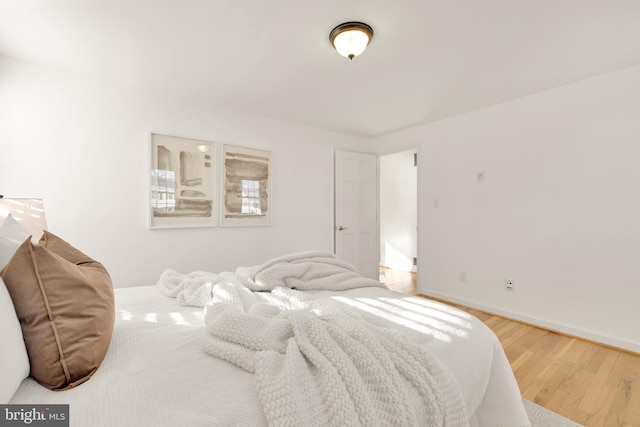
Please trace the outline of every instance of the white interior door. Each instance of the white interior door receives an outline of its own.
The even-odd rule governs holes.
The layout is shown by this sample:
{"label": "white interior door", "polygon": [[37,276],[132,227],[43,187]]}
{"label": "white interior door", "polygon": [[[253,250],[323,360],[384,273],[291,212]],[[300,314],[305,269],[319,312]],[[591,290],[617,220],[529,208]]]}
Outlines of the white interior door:
{"label": "white interior door", "polygon": [[379,279],[379,257],[378,214],[377,157],[373,155],[343,151],[335,151],[335,248],[337,257],[353,264],[363,276]]}

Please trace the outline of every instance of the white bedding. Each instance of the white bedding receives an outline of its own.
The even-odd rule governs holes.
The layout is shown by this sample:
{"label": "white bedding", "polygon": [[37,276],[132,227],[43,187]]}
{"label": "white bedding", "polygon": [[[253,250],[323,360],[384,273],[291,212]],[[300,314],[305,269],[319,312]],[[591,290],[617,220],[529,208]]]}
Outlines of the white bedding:
{"label": "white bedding", "polygon": [[[48,391],[31,379],[25,380],[10,403],[50,404],[69,403],[71,426],[247,426],[264,425],[265,421],[256,393],[253,375],[225,361],[212,357],[203,350],[200,342],[203,331],[203,311],[199,307],[180,306],[176,300],[162,295],[156,286],[116,289],[116,320],[111,346],[100,368],[89,381],[76,388],[61,392]],[[457,379],[469,414],[471,426],[510,427],[530,426],[518,388],[497,338],[482,322],[462,311],[423,298],[411,297],[384,289],[367,287],[341,291],[308,291],[321,298],[330,298],[360,310],[367,320],[377,325],[397,328],[406,333],[411,341],[428,347],[450,370]]]}

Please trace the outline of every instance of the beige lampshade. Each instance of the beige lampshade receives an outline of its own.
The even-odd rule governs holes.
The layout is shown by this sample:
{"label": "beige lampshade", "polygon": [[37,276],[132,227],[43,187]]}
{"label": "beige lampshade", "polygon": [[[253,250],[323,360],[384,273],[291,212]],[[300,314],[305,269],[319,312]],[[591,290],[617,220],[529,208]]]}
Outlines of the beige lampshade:
{"label": "beige lampshade", "polygon": [[42,199],[26,198],[0,198],[0,224],[10,213],[16,221],[32,236],[32,241],[37,242],[42,235],[43,231],[47,229],[45,213]]}

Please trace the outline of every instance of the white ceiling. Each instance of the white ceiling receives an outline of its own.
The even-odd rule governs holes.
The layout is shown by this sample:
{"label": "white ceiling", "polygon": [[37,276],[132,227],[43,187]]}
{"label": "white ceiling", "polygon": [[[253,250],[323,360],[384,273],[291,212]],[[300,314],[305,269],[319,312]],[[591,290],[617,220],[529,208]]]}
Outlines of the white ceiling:
{"label": "white ceiling", "polygon": [[[374,136],[422,123],[434,121],[640,63],[640,0],[174,0],[0,0],[0,54],[111,79],[146,90],[163,92],[191,100],[363,136]],[[327,38],[332,27],[349,20],[367,21],[376,31],[372,42],[364,54],[351,61],[338,55]]]}

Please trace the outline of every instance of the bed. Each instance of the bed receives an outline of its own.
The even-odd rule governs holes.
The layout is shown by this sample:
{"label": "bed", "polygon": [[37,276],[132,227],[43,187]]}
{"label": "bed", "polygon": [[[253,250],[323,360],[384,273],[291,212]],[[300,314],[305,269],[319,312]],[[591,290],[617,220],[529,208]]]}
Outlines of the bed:
{"label": "bed", "polygon": [[[262,265],[223,274],[200,272],[181,274],[169,269],[151,286],[115,289],[113,294],[115,307],[112,332],[101,363],[86,377],[60,391],[49,390],[30,376],[20,381],[8,404],[69,404],[71,426],[207,426],[328,425],[322,417],[335,409],[336,415],[328,421],[336,425],[462,425],[496,427],[530,426],[511,368],[497,338],[482,322],[465,312],[425,298],[409,296],[388,290],[377,282],[362,278],[349,267],[337,274],[319,274],[308,269],[310,259],[322,259],[335,267],[345,266],[331,254],[314,252],[289,255],[269,261]],[[424,364],[438,367],[441,381],[431,390],[436,396],[453,396],[453,389],[465,412],[462,420],[451,416],[438,423],[428,421],[432,415],[420,402],[420,395],[385,393],[383,386],[364,384],[383,396],[378,405],[395,405],[396,415],[375,419],[375,423],[346,421],[339,417],[347,413],[336,383],[328,380],[324,387],[304,381],[325,381],[325,377],[318,377],[315,366],[309,379],[282,362],[288,358],[275,351],[275,363],[286,381],[302,381],[292,399],[315,400],[325,405],[333,396],[332,407],[305,409],[300,418],[274,413],[271,396],[280,397],[282,390],[277,381],[265,385],[261,382],[270,371],[262,362],[247,367],[242,363],[265,351],[249,351],[232,343],[219,341],[236,335],[226,333],[246,322],[249,313],[247,336],[260,340],[272,321],[281,321],[282,306],[275,308],[274,295],[288,299],[287,304],[308,304],[308,316],[322,317],[325,307],[336,319],[384,334],[385,339],[373,346],[407,347],[426,358]],[[279,283],[264,289],[263,281],[255,280],[247,285],[246,277],[255,279],[260,272],[270,272],[272,279],[286,276],[282,269],[295,264],[294,284]],[[352,359],[380,375],[380,367],[372,365],[362,353]],[[40,244],[53,250],[59,242],[49,234]],[[217,322],[218,334],[212,338],[211,318],[224,319],[231,323]],[[409,374],[398,388],[402,393],[412,379]],[[351,392],[350,378],[341,378]],[[315,387],[329,395],[320,398]],[[293,340],[287,340],[286,355]],[[38,247],[27,240],[23,245]],[[409,413],[409,418],[393,418]],[[371,346],[370,353],[381,353]],[[337,323],[338,334],[343,326]]]}

